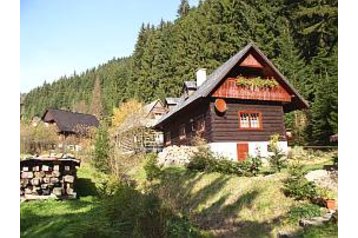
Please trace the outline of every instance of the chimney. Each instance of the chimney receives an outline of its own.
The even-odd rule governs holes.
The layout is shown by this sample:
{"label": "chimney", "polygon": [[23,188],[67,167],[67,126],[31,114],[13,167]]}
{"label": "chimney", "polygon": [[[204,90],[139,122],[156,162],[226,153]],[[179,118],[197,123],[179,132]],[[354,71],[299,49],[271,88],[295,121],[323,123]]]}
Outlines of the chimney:
{"label": "chimney", "polygon": [[203,83],[206,79],[206,69],[204,68],[199,68],[197,72],[196,73],[197,88],[199,88]]}

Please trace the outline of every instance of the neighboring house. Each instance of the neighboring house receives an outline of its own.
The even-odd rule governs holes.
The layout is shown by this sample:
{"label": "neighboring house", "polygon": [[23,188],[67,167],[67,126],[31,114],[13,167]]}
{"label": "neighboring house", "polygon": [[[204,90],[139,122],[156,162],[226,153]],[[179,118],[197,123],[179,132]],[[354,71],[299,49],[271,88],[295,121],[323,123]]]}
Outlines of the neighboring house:
{"label": "neighboring house", "polygon": [[87,114],[68,111],[56,109],[47,109],[43,115],[41,119],[46,123],[51,124],[55,124],[58,130],[58,133],[66,137],[70,135],[83,136],[87,136],[88,130],[91,128],[99,126],[99,122],[97,118],[93,115]]}
{"label": "neighboring house", "polygon": [[157,122],[167,111],[165,107],[161,101],[158,99],[151,103],[146,105],[140,110],[127,118],[121,125],[118,129],[115,136],[116,142],[119,148],[120,148],[125,152],[130,152],[145,151],[149,152],[154,151],[160,151],[163,147],[163,133],[152,129],[153,125],[157,123]]}
{"label": "neighboring house", "polygon": [[[211,150],[228,157],[233,160],[245,160],[248,154],[255,156],[259,153],[263,156],[268,156],[268,142],[271,136],[276,133],[280,135],[279,146],[283,151],[287,151],[287,141],[285,133],[284,114],[291,111],[308,108],[308,104],[286,79],[258,48],[254,44],[250,43],[217,69],[206,79],[206,69],[198,69],[197,74],[197,80],[194,92],[183,92],[183,95],[176,105],[154,125],[155,129],[161,130],[164,134],[164,140],[165,146],[176,145],[192,145],[193,138],[197,135],[207,140]],[[189,89],[186,84],[183,89]]]}

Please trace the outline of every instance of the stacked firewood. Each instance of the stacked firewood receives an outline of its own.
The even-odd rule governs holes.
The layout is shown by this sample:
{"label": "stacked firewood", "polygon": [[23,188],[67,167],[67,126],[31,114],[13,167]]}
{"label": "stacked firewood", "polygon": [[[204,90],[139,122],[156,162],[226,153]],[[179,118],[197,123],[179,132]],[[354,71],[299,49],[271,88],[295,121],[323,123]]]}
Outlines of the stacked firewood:
{"label": "stacked firewood", "polygon": [[59,198],[67,197],[68,198],[76,198],[76,192],[74,192],[74,185],[76,177],[76,166],[57,164],[53,165],[45,164],[34,164],[34,165],[21,166],[20,179],[20,196],[28,197],[33,196],[55,196]]}

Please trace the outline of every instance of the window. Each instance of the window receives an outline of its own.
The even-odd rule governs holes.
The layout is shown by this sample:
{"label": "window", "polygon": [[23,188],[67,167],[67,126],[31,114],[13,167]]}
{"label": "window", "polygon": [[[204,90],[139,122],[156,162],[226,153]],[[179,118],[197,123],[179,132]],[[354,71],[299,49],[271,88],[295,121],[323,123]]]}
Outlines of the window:
{"label": "window", "polygon": [[194,134],[201,136],[203,132],[204,134],[205,128],[205,117],[201,116],[194,119],[191,119],[191,130],[196,133]]}
{"label": "window", "polygon": [[165,138],[165,145],[171,145],[171,133],[170,132],[166,132],[164,136]]}
{"label": "window", "polygon": [[247,113],[240,113],[240,128],[250,128],[249,114]]}
{"label": "window", "polygon": [[179,131],[179,139],[182,140],[186,138],[185,125],[186,124],[184,124],[180,126]]}
{"label": "window", "polygon": [[250,113],[250,124],[251,128],[260,128],[259,115],[259,113]]}
{"label": "window", "polygon": [[200,118],[196,121],[195,126],[195,130],[200,133],[203,132],[204,132],[205,128],[205,122],[204,118]]}
{"label": "window", "polygon": [[240,111],[239,114],[239,128],[244,129],[262,129],[262,121],[261,114],[260,112],[246,111]]}

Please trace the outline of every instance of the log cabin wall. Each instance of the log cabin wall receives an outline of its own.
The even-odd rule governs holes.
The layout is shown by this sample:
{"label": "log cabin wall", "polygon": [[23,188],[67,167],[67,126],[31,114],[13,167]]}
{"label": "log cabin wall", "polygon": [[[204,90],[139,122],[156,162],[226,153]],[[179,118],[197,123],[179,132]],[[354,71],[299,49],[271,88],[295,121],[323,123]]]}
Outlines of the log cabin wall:
{"label": "log cabin wall", "polygon": [[[202,136],[207,142],[211,141],[212,134],[211,123],[211,115],[209,107],[211,102],[207,99],[203,100],[199,100],[197,103],[193,103],[192,105],[180,112],[163,126],[164,135],[169,131],[171,136],[171,145],[192,145],[192,141],[196,134],[197,133],[191,129],[193,129],[193,125],[198,119],[203,118],[205,121],[205,129]],[[179,130],[182,125],[185,125],[186,139],[179,139]],[[164,146],[170,146],[166,144],[166,140],[165,135],[164,138]]]}
{"label": "log cabin wall", "polygon": [[[235,100],[225,99],[227,106],[227,111],[222,115],[218,115],[215,109],[214,104],[215,97],[213,98],[210,104],[211,126],[212,131],[211,134],[211,138],[212,142],[226,142],[233,141],[237,142],[242,141],[269,141],[271,135],[276,133],[280,134],[280,141],[286,141],[285,132],[283,105],[277,102],[248,101],[240,100]],[[243,110],[260,112],[262,116],[262,129],[250,130],[239,129],[239,117],[238,113]]]}

